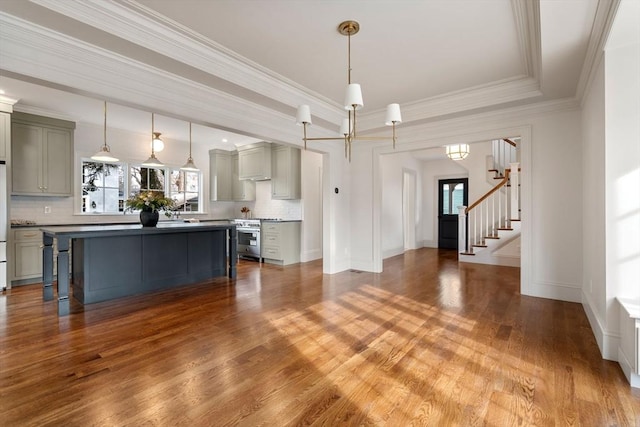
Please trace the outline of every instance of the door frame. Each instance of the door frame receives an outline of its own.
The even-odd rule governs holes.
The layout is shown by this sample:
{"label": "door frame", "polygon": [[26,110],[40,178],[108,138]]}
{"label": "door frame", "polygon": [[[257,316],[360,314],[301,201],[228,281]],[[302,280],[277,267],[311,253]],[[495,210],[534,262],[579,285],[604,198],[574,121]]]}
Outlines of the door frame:
{"label": "door frame", "polygon": [[[437,223],[437,247],[442,249],[440,236],[441,232],[441,228],[444,216],[443,211],[443,193],[442,189],[444,184],[459,183],[463,183],[464,185],[462,206],[468,206],[469,182],[469,177],[460,177],[456,178],[445,178],[437,180],[437,200],[438,198],[436,219]],[[456,226],[456,236],[458,232],[458,213],[453,214],[447,214],[447,216],[452,223],[455,220]],[[458,240],[456,237],[456,249],[459,250],[458,245]]]}

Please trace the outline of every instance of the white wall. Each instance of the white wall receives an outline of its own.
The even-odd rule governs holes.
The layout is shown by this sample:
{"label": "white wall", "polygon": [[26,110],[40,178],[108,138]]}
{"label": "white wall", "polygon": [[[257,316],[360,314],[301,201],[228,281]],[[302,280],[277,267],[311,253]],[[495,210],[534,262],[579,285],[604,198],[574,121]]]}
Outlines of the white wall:
{"label": "white wall", "polygon": [[301,261],[304,262],[322,258],[323,227],[322,220],[322,181],[323,167],[322,163],[323,159],[323,155],[307,150],[303,150],[301,158],[302,190],[302,233]]}
{"label": "white wall", "polygon": [[606,310],[605,243],[606,239],[605,226],[605,170],[604,166],[605,150],[605,115],[604,60],[597,68],[593,81],[583,101],[582,115],[583,153],[583,203],[582,207],[583,227],[583,304],[588,315],[597,340],[602,352],[606,326]]}
{"label": "white wall", "polygon": [[[404,252],[403,207],[403,175],[406,170],[416,172],[416,207],[421,206],[422,197],[421,170],[422,162],[413,158],[409,152],[381,156],[381,174],[383,186],[382,193],[382,205],[381,222],[382,248],[383,258],[394,256]],[[421,230],[421,215],[416,215],[417,230]],[[416,240],[421,241],[421,237],[417,235]]]}
{"label": "white wall", "polygon": [[470,144],[468,157],[458,161],[459,165],[468,171],[469,187],[468,202],[470,204],[476,201],[494,187],[500,181],[490,182],[487,181],[487,164],[486,157],[492,155],[492,141],[484,141]]}
{"label": "white wall", "polygon": [[[605,119],[606,221],[606,333],[616,337],[619,332],[619,315],[615,297],[624,297],[640,301],[640,219],[640,43],[637,43],[605,50]],[[613,350],[605,343],[605,358]]]}

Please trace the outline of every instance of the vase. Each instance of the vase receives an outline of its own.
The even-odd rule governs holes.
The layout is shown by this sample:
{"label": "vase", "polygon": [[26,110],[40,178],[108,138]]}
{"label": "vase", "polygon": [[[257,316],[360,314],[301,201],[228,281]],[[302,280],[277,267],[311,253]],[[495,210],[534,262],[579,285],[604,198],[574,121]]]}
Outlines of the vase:
{"label": "vase", "polygon": [[143,227],[155,227],[157,224],[159,220],[159,212],[157,211],[151,212],[153,211],[144,211],[144,210],[140,212],[140,223],[141,223]]}

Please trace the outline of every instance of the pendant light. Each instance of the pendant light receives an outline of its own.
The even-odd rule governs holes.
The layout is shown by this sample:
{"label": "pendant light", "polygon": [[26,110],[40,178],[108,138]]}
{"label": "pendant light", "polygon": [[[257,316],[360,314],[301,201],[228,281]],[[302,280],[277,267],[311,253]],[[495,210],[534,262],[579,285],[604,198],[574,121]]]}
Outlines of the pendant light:
{"label": "pendant light", "polygon": [[104,144],[98,152],[91,157],[92,160],[100,161],[105,162],[117,162],[119,159],[111,155],[110,148],[107,144],[107,139],[106,135],[107,129],[107,103],[108,102],[104,101]]}
{"label": "pendant light", "polygon": [[164,164],[155,156],[155,152],[154,148],[153,139],[155,135],[154,128],[154,113],[152,113],[152,136],[151,151],[151,155],[146,161],[142,163],[143,166],[152,167],[164,167]]}
{"label": "pendant light", "polygon": [[194,163],[193,159],[192,158],[192,124],[193,123],[189,122],[189,156],[186,163],[180,169],[184,171],[199,171],[199,170]]}

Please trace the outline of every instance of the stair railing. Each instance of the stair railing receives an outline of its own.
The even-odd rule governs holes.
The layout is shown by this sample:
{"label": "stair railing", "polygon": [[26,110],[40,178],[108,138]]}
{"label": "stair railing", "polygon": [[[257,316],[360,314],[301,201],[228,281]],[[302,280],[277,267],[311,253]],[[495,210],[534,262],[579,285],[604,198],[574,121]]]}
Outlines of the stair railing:
{"label": "stair railing", "polygon": [[492,149],[493,167],[489,170],[495,173],[497,178],[505,177],[505,172],[509,167],[510,164],[518,161],[517,156],[517,148],[515,142],[508,138],[501,138],[503,139],[492,140]]}
{"label": "stair railing", "polygon": [[468,207],[459,206],[459,248],[465,248],[461,253],[465,255],[474,255],[474,247],[486,247],[486,239],[498,239],[498,230],[512,230],[511,221],[520,221],[520,207],[519,163],[511,163],[510,168],[504,169],[504,176],[500,182],[479,199]]}

